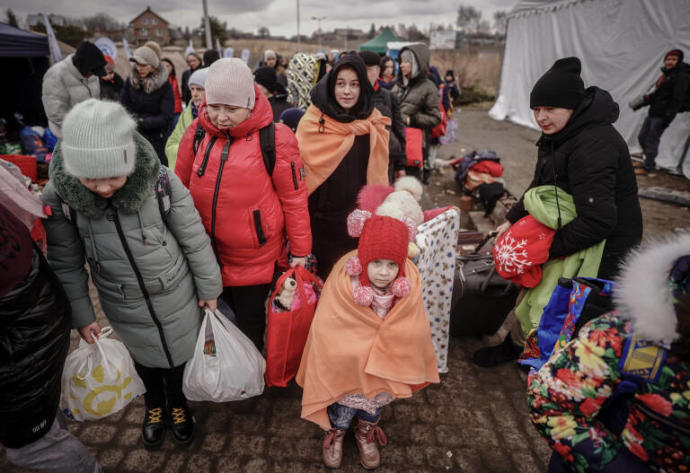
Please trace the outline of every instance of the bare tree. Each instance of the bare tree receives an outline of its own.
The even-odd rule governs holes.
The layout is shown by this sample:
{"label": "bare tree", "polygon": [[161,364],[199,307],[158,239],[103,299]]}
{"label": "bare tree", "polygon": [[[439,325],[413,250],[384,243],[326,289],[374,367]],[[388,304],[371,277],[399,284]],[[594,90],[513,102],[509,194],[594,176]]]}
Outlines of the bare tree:
{"label": "bare tree", "polygon": [[419,30],[415,24],[411,24],[407,29],[407,34],[408,40],[413,41],[423,41],[427,39],[427,37],[423,32]]}
{"label": "bare tree", "polygon": [[494,20],[494,30],[497,36],[502,37],[506,35],[507,23],[507,12],[503,10],[499,10],[494,12],[493,18]]}
{"label": "bare tree", "polygon": [[94,32],[101,32],[120,31],[124,29],[124,25],[119,22],[114,18],[104,13],[100,13],[87,17],[81,18],[79,22],[89,31]]}
{"label": "bare tree", "polygon": [[478,10],[472,6],[468,6],[460,5],[458,8],[458,14],[456,22],[457,26],[458,26],[469,32],[478,32],[481,20],[482,12]]}
{"label": "bare tree", "polygon": [[17,27],[18,27],[18,23],[17,18],[13,10],[8,8],[6,11],[7,22],[10,26]]}
{"label": "bare tree", "polygon": [[268,38],[270,37],[270,33],[269,29],[265,26],[261,26],[258,30],[257,33],[259,37],[264,38]]}
{"label": "bare tree", "polygon": [[482,20],[479,25],[478,29],[478,33],[485,34],[489,34],[491,31],[491,26],[488,20]]}

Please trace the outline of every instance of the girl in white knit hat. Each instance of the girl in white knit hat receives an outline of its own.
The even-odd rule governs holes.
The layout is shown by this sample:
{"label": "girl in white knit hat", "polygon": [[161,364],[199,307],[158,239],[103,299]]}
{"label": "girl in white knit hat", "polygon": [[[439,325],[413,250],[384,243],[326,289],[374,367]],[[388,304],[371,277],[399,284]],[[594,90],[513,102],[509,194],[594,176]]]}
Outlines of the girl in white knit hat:
{"label": "girl in white knit hat", "polygon": [[224,58],[213,63],[209,68],[205,83],[206,101],[201,107],[197,118],[187,129],[179,145],[175,172],[190,191],[220,263],[224,289],[223,296],[236,314],[239,328],[261,349],[263,344],[266,317],[264,304],[276,268],[282,261],[287,236],[293,265],[305,265],[306,256],[311,252],[311,237],[304,170],[295,136],[287,126],[273,123],[272,108],[265,96],[256,88],[252,73],[244,62],[236,58]]}
{"label": "girl in white knit hat", "polygon": [[185,363],[192,357],[204,307],[214,311],[221,288],[219,269],[208,238],[188,191],[171,171],[161,165],[151,144],[135,131],[136,123],[119,103],[91,99],[74,106],[63,122],[63,137],[55,148],[50,168],[50,181],[42,195],[43,202],[51,207],[52,215],[45,222],[48,245],[48,260],[64,287],[72,307],[72,325],[89,344],[101,330],[89,295],[88,274],[84,268],[84,259],[89,263],[91,280],[98,291],[100,303],[108,321],[130,352],[146,388],[146,410],[142,434],[145,447],[157,447],[163,440],[166,421],[170,425],[175,443],[186,444],[192,440],[194,424],[182,391],[182,380]]}

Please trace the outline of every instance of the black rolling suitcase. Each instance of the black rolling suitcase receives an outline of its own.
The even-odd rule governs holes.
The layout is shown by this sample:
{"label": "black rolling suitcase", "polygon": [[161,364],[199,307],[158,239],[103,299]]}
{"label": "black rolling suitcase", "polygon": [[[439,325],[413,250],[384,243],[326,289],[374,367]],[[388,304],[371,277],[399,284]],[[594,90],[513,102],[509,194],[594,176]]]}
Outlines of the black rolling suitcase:
{"label": "black rolling suitcase", "polygon": [[458,256],[451,307],[450,332],[451,336],[476,336],[493,334],[499,329],[507,315],[514,306],[520,289],[511,282],[500,277],[495,270],[491,253],[487,254],[482,254],[481,250],[495,234],[489,234],[476,248],[472,254]]}

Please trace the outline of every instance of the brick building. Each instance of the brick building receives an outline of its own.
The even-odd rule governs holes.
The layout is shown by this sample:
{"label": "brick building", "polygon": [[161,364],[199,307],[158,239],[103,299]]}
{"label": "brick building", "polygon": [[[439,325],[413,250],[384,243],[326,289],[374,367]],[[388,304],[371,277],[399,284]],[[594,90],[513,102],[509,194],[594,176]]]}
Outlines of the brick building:
{"label": "brick building", "polygon": [[170,43],[169,23],[160,16],[151,10],[149,5],[147,9],[138,15],[129,23],[128,28],[130,31],[133,42],[138,45],[150,40],[155,41],[161,45],[166,45]]}

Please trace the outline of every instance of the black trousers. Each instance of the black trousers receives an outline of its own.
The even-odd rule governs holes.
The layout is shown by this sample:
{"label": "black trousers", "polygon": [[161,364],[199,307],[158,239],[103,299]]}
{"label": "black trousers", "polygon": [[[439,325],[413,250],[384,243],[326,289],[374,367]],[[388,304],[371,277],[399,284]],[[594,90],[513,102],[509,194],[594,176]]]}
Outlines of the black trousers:
{"label": "black trousers", "polygon": [[224,287],[222,297],[234,312],[237,322],[238,327],[255,345],[259,351],[263,351],[264,341],[264,334],[266,327],[266,313],[265,302],[270,291],[271,283],[248,286],[232,286]]}
{"label": "black trousers", "polygon": [[163,407],[167,404],[168,408],[186,406],[186,400],[182,390],[184,370],[186,363],[174,368],[152,368],[141,365],[135,361],[134,365],[146,388],[145,399],[147,408],[154,407]]}

